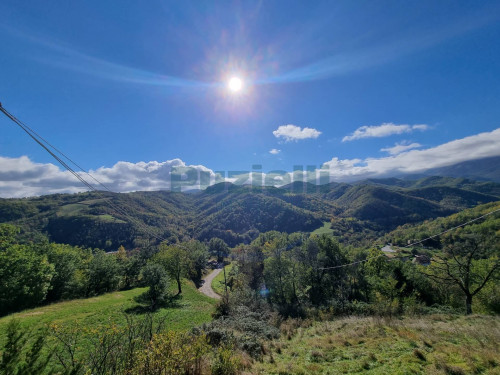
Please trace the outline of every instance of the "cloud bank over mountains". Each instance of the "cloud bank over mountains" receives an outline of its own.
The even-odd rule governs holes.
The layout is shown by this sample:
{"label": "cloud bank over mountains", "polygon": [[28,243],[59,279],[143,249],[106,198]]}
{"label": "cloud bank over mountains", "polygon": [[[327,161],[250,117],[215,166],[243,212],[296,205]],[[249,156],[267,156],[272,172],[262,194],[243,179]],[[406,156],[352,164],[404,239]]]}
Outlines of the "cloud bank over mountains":
{"label": "cloud bank over mountains", "polygon": [[418,148],[422,147],[422,145],[418,143],[400,142],[402,143],[397,143],[392,147],[382,148],[381,151],[386,152],[387,152],[391,155],[396,155],[409,150]]}
{"label": "cloud bank over mountains", "polygon": [[[201,165],[188,165],[179,159],[174,159],[163,162],[154,161],[133,163],[121,161],[110,167],[102,167],[88,173],[112,191],[119,192],[167,190],[182,191],[207,186],[222,181],[213,171]],[[23,197],[57,193],[74,193],[88,190],[70,173],[62,170],[54,164],[42,164],[33,162],[26,155],[19,158],[12,158],[0,157],[0,197]],[[82,177],[98,190],[106,190],[99,184],[85,173],[80,173]]]}
{"label": "cloud bank over mountains", "polygon": [[[388,149],[390,156],[378,158],[354,159],[341,159],[334,157],[325,163],[314,172],[310,172],[305,176],[299,172],[289,172],[266,174],[252,172],[236,175],[230,171],[218,173],[202,165],[188,165],[180,159],[174,159],[162,162],[155,161],[134,163],[121,161],[110,167],[102,167],[89,173],[112,191],[120,192],[166,190],[184,191],[202,188],[224,180],[242,184],[249,183],[261,185],[282,185],[300,179],[323,183],[331,181],[351,181],[368,178],[411,173],[420,173],[430,169],[444,167],[467,161],[496,156],[500,156],[500,128],[495,130],[451,141],[435,147],[424,149],[414,149],[418,145],[395,145],[401,149],[392,152]],[[18,158],[0,157],[0,197],[23,197],[57,193],[73,193],[87,190],[71,174],[50,163],[43,164],[34,162],[25,155]],[[104,190],[86,174],[81,175],[98,189]]]}

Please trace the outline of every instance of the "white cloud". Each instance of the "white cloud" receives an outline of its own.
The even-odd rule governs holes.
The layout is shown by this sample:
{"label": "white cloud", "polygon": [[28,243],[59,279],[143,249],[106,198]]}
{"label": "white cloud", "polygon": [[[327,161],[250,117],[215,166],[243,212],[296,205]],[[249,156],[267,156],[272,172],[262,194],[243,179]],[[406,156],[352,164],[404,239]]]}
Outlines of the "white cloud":
{"label": "white cloud", "polygon": [[291,141],[295,141],[312,138],[313,139],[318,138],[321,132],[315,129],[306,127],[302,129],[301,127],[294,125],[291,124],[287,125],[283,125],[279,126],[277,130],[273,131],[274,136],[277,138],[283,138],[286,142]]}
{"label": "white cloud", "polygon": [[[90,174],[112,191],[119,192],[164,190],[163,189],[184,191],[201,188],[220,180],[220,176],[215,174],[212,170],[200,165],[186,165],[181,159],[175,159],[162,162],[153,161],[133,163],[121,161],[109,168],[102,167],[94,171],[90,171]],[[88,190],[71,174],[50,163],[42,164],[33,162],[26,155],[19,158],[0,157],[0,197],[22,197],[56,193],[74,193]],[[86,175],[82,174],[85,179],[99,190],[104,189]]]}
{"label": "white cloud", "polygon": [[355,159],[341,160],[334,158],[324,164],[322,169],[316,172],[328,173],[331,181],[346,181],[372,177],[383,176],[406,173],[418,173],[430,169],[444,167],[467,161],[496,156],[500,156],[500,128],[490,132],[486,132],[449,142],[432,148],[421,150],[412,150],[400,154],[382,158],[368,158],[363,160]]}
{"label": "white cloud", "polygon": [[[466,161],[496,156],[500,156],[500,128],[495,130],[452,141],[435,147],[422,150],[413,149],[397,154],[380,158],[352,159],[340,159],[336,157],[323,164],[321,168],[310,172],[273,171],[268,173],[253,172],[250,178],[250,172],[235,173],[225,180],[241,184],[253,183],[259,185],[282,185],[299,180],[324,183],[331,181],[352,181],[372,177],[380,177],[408,173],[419,173],[430,169],[444,167]],[[178,190],[183,191],[201,188],[223,181],[222,177],[203,165],[186,165],[180,158],[162,162],[155,161],[133,163],[121,161],[109,168],[103,167],[89,172],[112,191],[118,192],[167,190]],[[55,193],[74,193],[87,190],[75,177],[53,164],[35,163],[25,156],[17,158],[0,157],[0,197],[24,197]],[[88,181],[94,183],[87,176],[83,175]]]}
{"label": "white cloud", "polygon": [[418,143],[401,142],[402,143],[396,143],[393,147],[385,148],[381,149],[381,151],[387,152],[391,155],[396,155],[409,150],[422,147],[422,145]]}
{"label": "white cloud", "polygon": [[281,151],[281,150],[273,148],[273,149],[270,150],[269,153],[275,155],[280,153]]}
{"label": "white cloud", "polygon": [[378,137],[384,137],[396,134],[410,133],[416,130],[423,131],[429,129],[428,125],[422,124],[413,125],[403,124],[399,125],[392,123],[384,123],[377,126],[363,126],[357,129],[350,135],[343,138],[342,141],[343,142],[355,140],[363,138]]}

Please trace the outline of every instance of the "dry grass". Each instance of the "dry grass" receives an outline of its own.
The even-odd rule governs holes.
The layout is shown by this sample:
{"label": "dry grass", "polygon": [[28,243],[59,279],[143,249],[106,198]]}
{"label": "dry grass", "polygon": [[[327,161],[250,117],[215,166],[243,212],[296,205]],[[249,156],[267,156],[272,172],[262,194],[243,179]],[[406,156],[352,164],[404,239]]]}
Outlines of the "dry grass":
{"label": "dry grass", "polygon": [[352,374],[356,373],[379,374],[443,374],[450,375],[473,374],[500,374],[500,362],[497,358],[500,351],[500,317],[474,315],[467,317],[441,314],[432,316],[397,318],[347,317],[335,321],[316,323],[306,322],[303,327],[301,321],[289,320],[281,324],[282,338],[274,342],[272,356],[268,355],[262,363],[255,363],[248,374]]}

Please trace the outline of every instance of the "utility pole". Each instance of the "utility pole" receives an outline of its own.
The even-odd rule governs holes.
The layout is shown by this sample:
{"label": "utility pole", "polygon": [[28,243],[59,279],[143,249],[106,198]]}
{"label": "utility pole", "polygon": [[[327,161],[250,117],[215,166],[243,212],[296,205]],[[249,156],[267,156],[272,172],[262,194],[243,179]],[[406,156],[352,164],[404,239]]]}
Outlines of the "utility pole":
{"label": "utility pole", "polygon": [[225,291],[226,297],[228,293],[227,288],[227,284],[226,275],[225,268],[224,259],[223,262],[223,269],[224,277]]}

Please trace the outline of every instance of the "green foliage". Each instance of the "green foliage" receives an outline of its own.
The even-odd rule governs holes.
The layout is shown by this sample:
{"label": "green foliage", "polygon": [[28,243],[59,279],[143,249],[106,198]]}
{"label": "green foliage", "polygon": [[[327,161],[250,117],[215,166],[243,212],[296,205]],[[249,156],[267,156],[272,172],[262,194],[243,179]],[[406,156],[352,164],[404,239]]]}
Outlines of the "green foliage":
{"label": "green foliage", "polygon": [[473,297],[477,295],[487,284],[500,276],[500,262],[499,258],[500,248],[496,236],[490,237],[486,237],[476,233],[470,233],[468,229],[464,234],[461,230],[445,238],[447,245],[444,250],[444,255],[435,255],[433,263],[427,273],[430,278],[439,282],[443,282],[457,285],[464,295],[467,314],[471,314]]}
{"label": "green foliage", "polygon": [[229,253],[229,249],[227,245],[222,239],[214,237],[215,238],[211,238],[208,244],[209,251],[211,256],[213,256],[217,258],[218,262],[222,262],[223,261],[225,257],[227,257]]}
{"label": "green foliage", "polygon": [[101,250],[97,250],[89,262],[87,279],[88,278],[86,295],[91,296],[109,292],[116,290],[119,284],[120,280],[119,266],[115,257],[110,256]]}
{"label": "green foliage", "polygon": [[235,357],[233,348],[230,346],[223,346],[218,349],[216,353],[215,359],[211,367],[212,375],[237,375],[240,365],[236,357]]}
{"label": "green foliage", "polygon": [[7,224],[0,224],[0,250],[3,250],[9,248],[9,247],[17,242],[17,238],[16,238],[20,230],[15,226]]}
{"label": "green foliage", "polygon": [[54,267],[48,261],[46,256],[38,254],[31,246],[12,244],[16,241],[10,237],[16,232],[13,228],[0,225],[0,227],[3,227],[1,241],[3,245],[0,251],[0,315],[8,312],[17,310],[36,305],[42,302],[45,298],[49,289],[54,273]]}
{"label": "green foliage", "polygon": [[56,301],[62,299],[76,298],[85,294],[86,288],[82,272],[86,268],[93,255],[88,251],[67,245],[53,244],[49,244],[47,254],[48,260],[54,267],[54,277],[52,278],[50,288],[47,297],[47,301]]}
{"label": "green foliage", "polygon": [[[194,238],[205,242],[217,236],[233,247],[241,243],[249,243],[261,233],[273,230],[290,233],[297,231],[311,232],[330,221],[334,235],[343,237],[342,241],[361,244],[401,225],[443,216],[478,204],[496,201],[500,196],[500,184],[448,178],[427,178],[418,181],[386,180],[368,180],[354,185],[334,183],[320,186],[298,183],[280,188],[262,188],[222,184],[213,186],[197,194],[184,194],[176,192],[139,192],[124,194],[117,194],[105,192],[67,195],[61,194],[25,199],[0,199],[0,221],[21,225],[26,233],[47,233],[51,241],[89,248],[100,248],[107,251],[116,250],[120,244],[128,249],[158,245],[157,238],[166,238],[169,244]],[[124,208],[132,219],[115,211],[109,204]]]}
{"label": "green foliage", "polygon": [[170,277],[176,281],[178,289],[178,294],[182,293],[181,279],[187,275],[189,262],[188,254],[185,248],[174,245],[169,246],[163,243],[160,247],[160,251],[152,258],[152,262],[159,264],[165,269]]}
{"label": "green foliage", "polygon": [[123,277],[122,282],[123,288],[128,289],[135,287],[139,285],[139,281],[141,269],[145,263],[145,259],[138,254],[134,254],[129,256],[124,260],[119,262],[122,272]]}
{"label": "green foliage", "polygon": [[42,351],[46,343],[46,331],[41,331],[35,334],[30,343],[28,343],[28,337],[30,333],[20,327],[20,323],[16,320],[12,319],[7,326],[7,339],[4,346],[1,351],[0,370],[0,374],[7,375],[35,375],[42,374],[47,367],[52,356],[52,353],[46,354]]}
{"label": "green foliage", "polygon": [[145,285],[149,288],[145,295],[146,299],[150,302],[150,307],[153,311],[160,305],[165,302],[168,296],[168,279],[167,274],[165,270],[161,265],[153,263],[148,263],[142,271],[142,278]]}
{"label": "green foliage", "polygon": [[[235,282],[235,278],[237,277],[238,271],[235,267],[233,263],[229,263],[231,264],[225,265],[225,269],[226,279],[228,286],[228,290],[230,291]],[[221,296],[225,294],[224,272],[220,272],[212,281],[212,288],[215,292]]]}
{"label": "green foliage", "polygon": [[186,248],[187,256],[186,263],[188,277],[198,285],[200,285],[203,276],[203,272],[205,269],[208,261],[209,255],[208,251],[205,245],[199,241],[192,240],[182,245]]}

